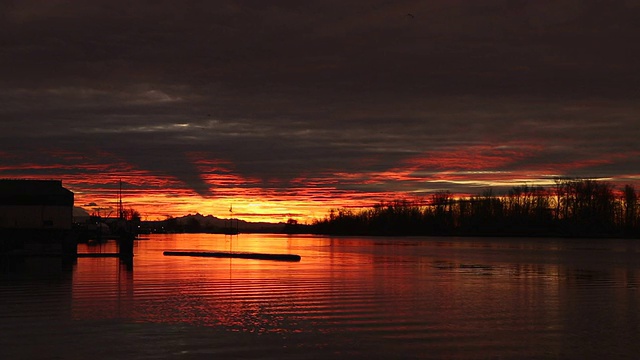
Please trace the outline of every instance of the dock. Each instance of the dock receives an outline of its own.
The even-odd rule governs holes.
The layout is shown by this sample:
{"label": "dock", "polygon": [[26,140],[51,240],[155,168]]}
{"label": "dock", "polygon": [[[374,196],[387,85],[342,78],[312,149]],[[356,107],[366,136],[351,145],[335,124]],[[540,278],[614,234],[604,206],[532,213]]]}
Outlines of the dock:
{"label": "dock", "polygon": [[163,256],[179,256],[202,257],[227,258],[252,259],[261,260],[289,261],[296,262],[301,260],[301,256],[294,254],[277,254],[261,253],[239,252],[213,251],[164,251]]}

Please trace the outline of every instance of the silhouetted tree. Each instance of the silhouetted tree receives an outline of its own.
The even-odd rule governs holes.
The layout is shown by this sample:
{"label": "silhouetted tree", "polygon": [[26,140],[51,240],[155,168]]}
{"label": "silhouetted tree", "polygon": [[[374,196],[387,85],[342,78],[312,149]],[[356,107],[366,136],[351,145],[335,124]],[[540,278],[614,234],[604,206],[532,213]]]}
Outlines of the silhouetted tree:
{"label": "silhouetted tree", "polygon": [[454,226],[453,209],[453,205],[454,201],[453,196],[449,191],[439,191],[431,196],[431,202],[433,210],[432,215],[432,229],[434,234],[449,233],[453,230]]}
{"label": "silhouetted tree", "polygon": [[137,210],[130,208],[128,209],[124,209],[123,211],[123,215],[126,220],[133,221],[138,221],[138,223],[141,219],[141,216],[139,212]]}
{"label": "silhouetted tree", "polygon": [[630,235],[635,233],[637,229],[638,225],[638,197],[635,188],[631,185],[625,185],[623,193],[624,219],[624,223],[625,233]]}
{"label": "silhouetted tree", "polygon": [[614,188],[611,184],[588,179],[555,179],[555,186],[546,189],[540,186],[523,185],[514,187],[502,196],[495,195],[492,189],[488,189],[478,196],[456,199],[448,192],[437,192],[432,194],[426,206],[418,206],[406,201],[396,201],[377,204],[371,208],[358,210],[348,209],[333,209],[324,220],[316,221],[312,227],[317,233],[338,234],[406,235],[554,235],[579,236],[615,236],[623,234],[637,236],[640,225],[638,195],[631,185],[626,186],[621,196],[617,196]]}

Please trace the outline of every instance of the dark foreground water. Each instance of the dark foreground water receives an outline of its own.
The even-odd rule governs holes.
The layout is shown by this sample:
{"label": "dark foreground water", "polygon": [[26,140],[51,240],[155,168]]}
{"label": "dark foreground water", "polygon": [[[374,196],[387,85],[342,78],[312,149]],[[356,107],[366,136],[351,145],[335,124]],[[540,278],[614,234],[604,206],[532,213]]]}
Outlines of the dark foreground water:
{"label": "dark foreground water", "polygon": [[[128,269],[116,259],[81,258],[70,268],[61,267],[59,259],[33,260],[0,268],[0,359],[424,359],[637,359],[640,353],[640,240],[603,240],[424,238],[334,238],[303,236],[247,235],[234,236],[187,234],[183,235],[154,235],[136,242],[133,269]],[[300,263],[234,259],[164,257],[163,250],[225,250],[300,254]],[[113,251],[114,243],[84,248],[79,251]]]}

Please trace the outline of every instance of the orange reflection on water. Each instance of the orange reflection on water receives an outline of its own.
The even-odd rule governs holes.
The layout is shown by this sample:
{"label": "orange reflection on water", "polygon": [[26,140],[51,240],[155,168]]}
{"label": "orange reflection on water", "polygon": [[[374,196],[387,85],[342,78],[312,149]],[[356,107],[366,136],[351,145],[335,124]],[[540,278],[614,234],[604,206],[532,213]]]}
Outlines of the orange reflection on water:
{"label": "orange reflection on water", "polygon": [[[127,265],[123,263],[117,258],[79,258],[73,272],[72,293],[72,316],[76,319],[113,319],[132,318],[134,309],[134,274]],[[110,253],[117,252],[117,247],[113,241],[94,246],[89,246],[81,243],[78,247],[79,253]]]}
{"label": "orange reflection on water", "polygon": [[[361,282],[363,274],[370,274],[371,261],[359,261],[349,254],[336,262],[325,251],[330,244],[319,244],[315,239],[259,236],[253,239],[251,235],[229,236],[183,234],[158,236],[151,240],[138,241],[135,252],[133,271],[124,272],[117,259],[79,259],[74,278],[74,315],[79,318],[103,317],[107,318],[132,317],[134,321],[173,322],[212,326],[222,326],[237,331],[260,332],[294,332],[303,330],[302,320],[313,323],[331,317],[340,317],[340,311],[332,311],[336,288],[350,289],[349,284]],[[304,259],[300,262],[288,262],[188,257],[164,257],[162,251],[175,249],[285,253],[297,252]],[[359,263],[358,270],[345,272],[339,268],[345,264],[352,266]],[[104,252],[113,250],[114,244],[103,247]]]}
{"label": "orange reflection on water", "polygon": [[[559,292],[563,283],[573,288],[576,281],[593,281],[580,275],[567,275],[553,259],[559,248],[552,243],[537,245],[533,242],[517,243],[493,240],[462,241],[458,239],[427,241],[391,239],[301,237],[276,235],[251,235],[229,236],[206,234],[155,235],[136,244],[133,271],[128,271],[115,259],[79,259],[73,280],[73,314],[78,318],[126,318],[136,322],[179,323],[223,328],[232,331],[267,333],[317,332],[321,333],[354,332],[377,334],[394,334],[393,338],[416,339],[430,336],[435,327],[444,336],[454,338],[458,336],[505,337],[512,327],[528,328],[545,325],[559,330],[565,327],[559,303],[564,295]],[[301,262],[288,262],[192,257],[170,257],[161,255],[166,250],[239,251],[300,254]],[[110,244],[93,251],[108,251]]]}
{"label": "orange reflection on water", "polygon": [[[167,234],[136,241],[133,269],[129,270],[117,259],[79,258],[71,277],[71,313],[74,320],[92,326],[107,318],[109,323],[178,324],[178,340],[186,329],[262,334],[273,333],[287,345],[320,347],[336,343],[341,350],[350,349],[356,343],[376,346],[371,358],[378,349],[397,350],[419,357],[434,353],[443,358],[527,357],[532,358],[560,357],[564,354],[588,355],[632,351],[637,329],[640,245],[635,241],[607,240],[420,238],[378,238],[259,235]],[[301,262],[163,256],[163,251],[176,249],[223,251],[267,251],[273,253],[295,253],[302,256]],[[58,295],[51,301],[25,301],[24,284],[16,282],[2,289],[19,316],[32,318],[45,304],[52,313],[60,303],[67,309],[67,283],[61,288],[63,303]],[[112,252],[116,245],[110,242],[96,247],[79,247],[81,252]]]}

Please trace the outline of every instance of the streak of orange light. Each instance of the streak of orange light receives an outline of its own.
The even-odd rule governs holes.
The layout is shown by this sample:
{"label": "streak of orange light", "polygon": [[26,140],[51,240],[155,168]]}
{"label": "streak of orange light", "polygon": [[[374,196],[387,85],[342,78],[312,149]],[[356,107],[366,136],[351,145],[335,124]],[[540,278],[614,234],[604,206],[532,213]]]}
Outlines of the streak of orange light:
{"label": "streak of orange light", "polygon": [[[229,161],[214,158],[210,153],[188,153],[189,159],[198,170],[201,178],[211,189],[212,195],[208,197],[197,194],[177,178],[144,170],[108,153],[99,153],[100,161],[91,161],[82,154],[66,151],[54,153],[58,160],[43,164],[26,161],[11,166],[7,165],[0,166],[0,173],[4,176],[62,180],[64,185],[75,193],[76,204],[80,206],[93,203],[102,208],[117,208],[118,183],[123,180],[125,205],[140,212],[145,220],[158,220],[167,217],[198,213],[223,217],[229,216],[229,206],[233,203],[234,215],[243,220],[254,221],[283,222],[292,217],[304,223],[323,217],[333,208],[370,206],[381,201],[404,199],[424,199],[430,192],[452,186],[474,189],[497,186],[505,187],[527,183],[539,185],[553,185],[553,176],[561,176],[568,171],[620,161],[637,154],[610,154],[601,158],[520,169],[514,166],[508,171],[502,169],[541,151],[536,146],[502,147],[478,145],[425,153],[399,162],[396,167],[375,171],[329,171],[313,174],[302,174],[286,183],[278,179],[262,180],[239,175]],[[637,184],[639,175],[623,175]]]}

